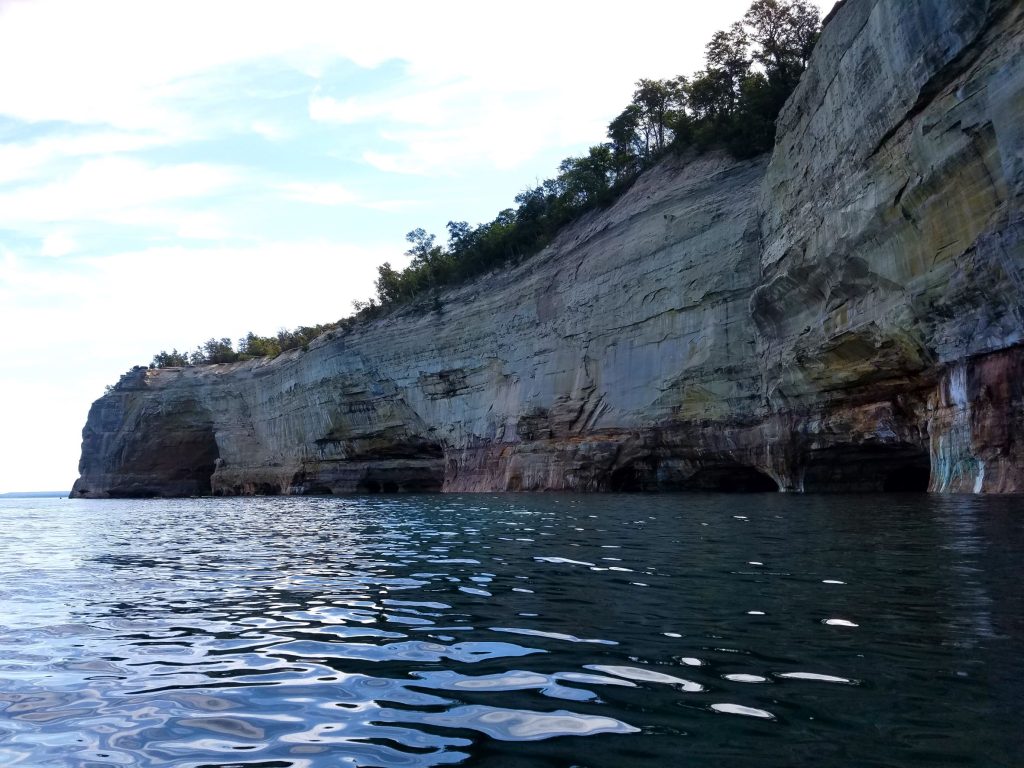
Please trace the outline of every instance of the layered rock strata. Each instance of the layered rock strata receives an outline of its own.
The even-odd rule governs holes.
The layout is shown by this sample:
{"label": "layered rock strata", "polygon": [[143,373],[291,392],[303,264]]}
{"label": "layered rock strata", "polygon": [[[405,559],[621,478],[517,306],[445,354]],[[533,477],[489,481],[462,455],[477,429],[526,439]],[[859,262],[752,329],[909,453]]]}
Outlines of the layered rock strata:
{"label": "layered rock strata", "polygon": [[720,154],[671,159],[646,174],[614,206],[567,227],[550,247],[527,262],[446,293],[438,306],[411,307],[348,332],[336,331],[276,359],[185,369],[133,370],[94,405],[85,428],[77,496],[409,491],[714,489],[836,491],[922,490],[972,492],[1024,491],[1024,7],[1013,0],[849,0],[832,14],[803,79],[780,117],[778,142],[771,156],[740,163]]}

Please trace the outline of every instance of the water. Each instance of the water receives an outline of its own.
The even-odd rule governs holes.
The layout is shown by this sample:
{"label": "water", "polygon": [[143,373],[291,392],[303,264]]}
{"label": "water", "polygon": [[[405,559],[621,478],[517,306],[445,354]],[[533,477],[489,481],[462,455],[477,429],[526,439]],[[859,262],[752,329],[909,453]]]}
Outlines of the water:
{"label": "water", "polygon": [[135,501],[3,500],[0,515],[0,766],[589,766],[1019,766],[1024,764],[1021,706],[1024,701],[1024,605],[1020,571],[1024,549],[1024,500],[963,497],[495,496]]}

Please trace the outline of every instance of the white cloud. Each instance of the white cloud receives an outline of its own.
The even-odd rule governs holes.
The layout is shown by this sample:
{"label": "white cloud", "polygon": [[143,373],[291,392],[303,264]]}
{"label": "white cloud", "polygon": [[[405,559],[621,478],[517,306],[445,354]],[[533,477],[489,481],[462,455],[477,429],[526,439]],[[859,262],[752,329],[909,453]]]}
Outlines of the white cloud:
{"label": "white cloud", "polygon": [[249,127],[251,131],[270,141],[278,141],[291,135],[289,130],[279,122],[264,120],[255,120],[251,122]]}
{"label": "white cloud", "polygon": [[281,189],[289,199],[325,206],[335,206],[353,204],[359,199],[357,195],[339,184],[333,183],[301,183],[297,182],[279,185]]}
{"label": "white cloud", "polygon": [[[193,346],[209,337],[227,335],[236,338],[248,331],[271,334],[280,327],[336,320],[351,313],[351,301],[370,296],[377,265],[393,254],[394,247],[360,247],[320,239],[270,242],[243,246],[177,245],[128,251],[100,258],[77,259],[77,270],[52,283],[52,275],[22,267],[12,278],[19,293],[22,317],[30,311],[34,338],[24,340],[28,350],[41,338],[69,341],[80,335],[84,341],[98,328],[117,329],[109,338],[116,338],[126,362],[146,362],[162,346]],[[44,288],[56,306],[42,307],[32,294]],[[89,317],[89,325],[81,324],[81,317]],[[0,317],[14,310],[5,308]]]}
{"label": "white cloud", "polygon": [[19,264],[16,254],[8,248],[0,247],[0,279],[0,290],[9,286],[12,279],[19,271]]}
{"label": "white cloud", "polygon": [[351,313],[352,301],[370,296],[378,264],[394,255],[394,246],[358,246],[317,239],[278,241],[249,245],[186,244],[126,251],[103,257],[74,258],[58,272],[51,269],[52,261],[35,263],[3,248],[0,259],[0,328],[31,328],[31,333],[11,334],[5,342],[5,370],[15,370],[40,353],[54,360],[69,360],[83,354],[109,353],[117,364],[110,377],[134,363],[145,363],[161,348],[193,346],[212,336],[237,338],[247,332],[274,333],[278,328],[336,320]]}
{"label": "white cloud", "polygon": [[[339,100],[321,96],[310,98],[309,117],[316,121],[346,125],[362,122],[380,123],[379,136],[395,146],[395,151],[365,150],[362,159],[376,169],[390,173],[448,175],[483,165],[500,170],[516,168],[547,146],[570,146],[584,138],[597,142],[603,138],[608,115],[596,115],[594,109],[567,109],[562,95],[558,92],[490,93],[485,85],[465,79],[456,84],[426,90]],[[544,119],[528,119],[532,115],[545,115]]]}
{"label": "white cloud", "polygon": [[219,240],[226,239],[232,235],[230,229],[222,215],[212,212],[190,212],[169,214],[168,219],[177,223],[176,234],[179,238],[194,240]]}
{"label": "white cloud", "polygon": [[[418,129],[390,130],[383,133],[398,149],[392,152],[365,151],[362,158],[372,166],[385,172],[423,175],[454,175],[485,165],[498,170],[514,169],[547,146],[565,146],[570,143],[564,139],[565,124],[541,121],[524,125],[514,119],[514,110],[504,105],[495,104],[491,109],[461,123],[453,123],[449,128],[422,130]],[[601,122],[594,122],[589,131],[599,138],[603,129]]]}
{"label": "white cloud", "polygon": [[0,228],[21,229],[27,224],[38,223],[85,221],[92,222],[100,221],[125,224],[166,223],[167,215],[159,209],[167,203],[200,198],[223,191],[241,180],[238,171],[227,167],[198,163],[159,166],[123,157],[109,156],[85,161],[66,177],[33,186],[24,186],[0,194]]}
{"label": "white cloud", "polygon": [[367,199],[340,184],[327,182],[290,182],[276,185],[287,199],[319,206],[335,207],[351,205],[374,210],[391,211],[412,207],[421,204],[414,200],[392,199],[379,200]]}
{"label": "white cloud", "polygon": [[390,199],[388,200],[374,200],[361,203],[362,207],[369,209],[381,211],[397,211],[420,207],[424,205],[424,201],[409,199]]}
{"label": "white cloud", "polygon": [[316,121],[349,124],[365,119],[373,113],[368,107],[357,108],[354,104],[354,100],[341,101],[328,97],[313,95],[310,99],[308,109],[310,119]]}
{"label": "white cloud", "polygon": [[314,93],[309,100],[309,118],[315,121],[351,124],[384,119],[391,122],[440,126],[444,124],[453,104],[471,102],[477,99],[476,85],[470,80],[466,79],[440,87],[417,90],[404,86],[401,93],[387,94],[376,94],[366,97],[354,97],[339,99]]}
{"label": "white cloud", "polygon": [[[86,377],[85,387],[70,393],[59,375],[46,379],[20,379],[11,374],[0,377],[0,400],[8,405],[4,419],[4,440],[0,441],[0,492],[34,490],[69,491],[76,477],[81,441],[81,430],[91,402],[102,393],[105,380],[94,374]],[[54,362],[40,361],[43,366],[53,370]],[[62,371],[66,370],[68,360],[63,360]]]}
{"label": "white cloud", "polygon": [[73,252],[77,249],[77,244],[75,240],[65,232],[57,232],[47,236],[43,241],[40,250],[41,255],[45,257],[60,257],[65,256]]}
{"label": "white cloud", "polygon": [[64,160],[100,156],[137,151],[165,143],[166,139],[153,134],[122,132],[106,130],[64,134],[16,143],[0,144],[0,184],[37,178],[44,172],[52,172],[54,164]]}

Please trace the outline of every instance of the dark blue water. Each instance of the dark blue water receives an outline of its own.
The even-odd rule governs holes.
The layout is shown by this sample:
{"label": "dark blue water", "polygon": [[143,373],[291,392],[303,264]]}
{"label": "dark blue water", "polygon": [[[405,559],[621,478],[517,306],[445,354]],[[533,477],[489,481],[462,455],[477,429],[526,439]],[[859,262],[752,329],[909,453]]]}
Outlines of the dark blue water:
{"label": "dark blue water", "polygon": [[1024,766],[1024,590],[1024,500],[963,497],[480,496],[149,501],[0,500],[0,765],[7,766],[608,766]]}

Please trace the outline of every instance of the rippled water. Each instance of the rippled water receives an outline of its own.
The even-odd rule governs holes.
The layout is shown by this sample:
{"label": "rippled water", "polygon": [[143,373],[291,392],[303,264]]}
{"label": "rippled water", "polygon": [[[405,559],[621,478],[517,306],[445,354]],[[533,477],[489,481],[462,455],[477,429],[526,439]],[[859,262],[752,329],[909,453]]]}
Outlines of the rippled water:
{"label": "rippled water", "polygon": [[435,766],[821,766],[1022,766],[1024,500],[966,497],[478,496],[132,501],[0,500],[0,766]]}

